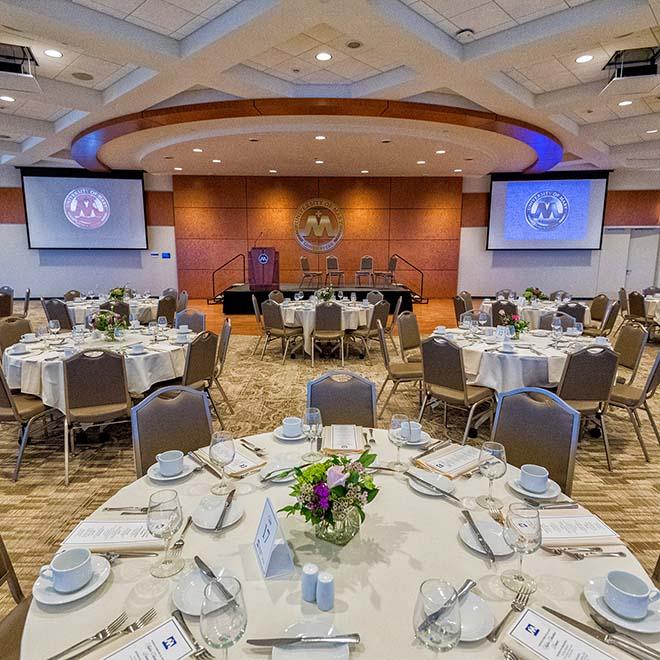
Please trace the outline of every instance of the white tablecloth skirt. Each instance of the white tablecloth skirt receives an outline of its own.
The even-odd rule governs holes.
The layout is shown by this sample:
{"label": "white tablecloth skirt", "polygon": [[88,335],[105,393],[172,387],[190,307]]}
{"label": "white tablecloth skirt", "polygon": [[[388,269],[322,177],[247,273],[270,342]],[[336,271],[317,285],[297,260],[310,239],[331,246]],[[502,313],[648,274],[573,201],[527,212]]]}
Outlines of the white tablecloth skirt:
{"label": "white tablecloth skirt", "polygon": [[650,296],[645,298],[645,305],[647,317],[653,319],[660,324],[660,298],[650,297]]}
{"label": "white tablecloth skirt", "polygon": [[[527,321],[530,329],[538,329],[541,316],[547,313],[553,313],[557,311],[557,305],[546,304],[538,307],[533,307],[530,305],[525,305],[521,308],[516,307],[523,320]],[[486,313],[492,324],[492,301],[488,302],[482,302],[480,311]],[[591,322],[590,308],[584,305],[585,309],[584,326],[587,327]]]}
{"label": "white tablecloth skirt", "polygon": [[[136,314],[138,319],[141,324],[145,324],[156,320],[158,301],[154,300],[142,300],[137,302],[133,301],[129,302],[129,306],[132,314]],[[92,312],[90,311],[99,307],[99,301],[85,301],[83,302],[68,302],[67,306],[70,318],[74,324],[84,324],[88,315]]]}

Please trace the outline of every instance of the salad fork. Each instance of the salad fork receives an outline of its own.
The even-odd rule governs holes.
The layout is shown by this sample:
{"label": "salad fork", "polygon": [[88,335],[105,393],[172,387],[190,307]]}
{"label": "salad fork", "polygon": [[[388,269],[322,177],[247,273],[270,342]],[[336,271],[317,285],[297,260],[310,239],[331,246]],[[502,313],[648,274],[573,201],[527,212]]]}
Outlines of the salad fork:
{"label": "salad fork", "polygon": [[487,639],[491,642],[496,642],[500,632],[506,624],[510,617],[515,612],[522,612],[527,605],[531,593],[529,587],[523,584],[516,595],[510,606],[510,609],[500,623],[488,634]]}

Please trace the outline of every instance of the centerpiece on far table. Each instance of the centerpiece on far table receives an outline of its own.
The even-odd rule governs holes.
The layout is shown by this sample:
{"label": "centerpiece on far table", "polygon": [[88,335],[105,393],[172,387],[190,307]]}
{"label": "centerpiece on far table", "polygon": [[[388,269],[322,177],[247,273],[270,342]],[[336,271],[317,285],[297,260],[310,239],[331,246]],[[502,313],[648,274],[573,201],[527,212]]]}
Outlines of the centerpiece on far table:
{"label": "centerpiece on far table", "polygon": [[332,285],[329,285],[318,290],[316,293],[317,298],[322,301],[327,302],[334,298],[334,290]]}
{"label": "centerpiece on far table", "polygon": [[124,297],[125,297],[126,291],[125,287],[115,287],[109,291],[108,296],[109,298],[114,300],[123,301]]}
{"label": "centerpiece on far table", "polygon": [[345,545],[356,535],[365,517],[364,507],[375,498],[379,491],[375,484],[371,475],[365,469],[375,461],[376,456],[367,450],[358,457],[333,456],[304,468],[295,468],[296,483],[291,487],[291,495],[296,499],[295,503],[282,508],[288,515],[299,514],[303,516],[306,522],[312,523],[317,537],[338,545]]}
{"label": "centerpiece on far table", "polygon": [[93,328],[105,334],[108,340],[114,340],[114,333],[116,328],[126,329],[128,325],[124,318],[120,314],[107,310],[102,310],[91,316],[90,323]]}
{"label": "centerpiece on far table", "polygon": [[527,331],[529,327],[529,323],[521,318],[519,314],[507,314],[504,310],[500,310],[499,313],[502,320],[501,325],[512,327],[514,327],[515,333],[515,339],[519,339],[521,333]]}
{"label": "centerpiece on far table", "polygon": [[535,287],[529,287],[523,292],[523,296],[527,302],[531,302],[532,299],[547,300],[548,296],[539,288]]}

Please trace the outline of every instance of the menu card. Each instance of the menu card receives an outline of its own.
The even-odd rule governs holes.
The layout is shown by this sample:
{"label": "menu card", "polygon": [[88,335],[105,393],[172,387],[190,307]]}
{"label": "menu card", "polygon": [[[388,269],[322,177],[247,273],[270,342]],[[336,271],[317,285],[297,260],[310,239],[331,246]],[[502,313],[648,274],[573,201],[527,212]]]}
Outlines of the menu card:
{"label": "menu card", "polygon": [[540,511],[543,544],[550,546],[560,546],[565,547],[591,545],[622,545],[619,535],[609,527],[599,518],[580,506],[578,509],[567,510],[561,509],[545,509]]}
{"label": "menu card", "polygon": [[144,549],[149,550],[160,549],[164,547],[162,540],[152,536],[148,530],[146,521],[126,521],[86,520],[80,522],[64,540],[61,546],[81,546],[88,547],[91,551],[130,550]]}
{"label": "menu card", "polygon": [[526,609],[509,632],[509,636],[525,648],[532,651],[538,656],[547,660],[614,660],[615,657],[602,650],[591,642],[579,637],[571,630],[566,629],[542,615],[530,609]]}
{"label": "menu card", "polygon": [[228,476],[239,476],[245,473],[253,472],[267,464],[267,461],[246,449],[242,449],[235,452],[234,460],[226,466],[225,470]]}
{"label": "menu card", "polygon": [[413,461],[420,468],[437,472],[451,479],[461,475],[477,467],[479,460],[480,450],[474,447],[467,445],[462,446],[454,444],[443,447],[434,452]]}
{"label": "menu card", "polygon": [[175,619],[170,618],[155,628],[108,655],[104,656],[103,660],[181,660],[190,656],[195,650],[178,623]]}
{"label": "menu card", "polygon": [[357,426],[353,425],[332,425],[327,433],[324,434],[324,440],[322,452],[326,454],[341,454],[362,453],[365,448],[365,443],[361,433]]}

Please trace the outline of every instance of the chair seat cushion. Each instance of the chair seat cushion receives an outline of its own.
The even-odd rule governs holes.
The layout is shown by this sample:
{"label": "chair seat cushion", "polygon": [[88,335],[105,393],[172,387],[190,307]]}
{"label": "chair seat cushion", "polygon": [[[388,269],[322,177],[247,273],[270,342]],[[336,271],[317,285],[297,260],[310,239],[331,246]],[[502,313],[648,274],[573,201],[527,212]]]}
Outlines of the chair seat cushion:
{"label": "chair seat cushion", "polygon": [[583,333],[584,335],[592,337],[595,337],[600,335],[600,326],[596,327],[588,327],[584,328]]}
{"label": "chair seat cushion", "polygon": [[378,331],[375,329],[370,329],[365,326],[350,331],[351,336],[363,338],[371,338],[378,339]]}
{"label": "chair seat cushion", "polygon": [[[462,391],[438,385],[428,385],[427,389],[430,395],[448,403],[459,405],[464,405],[465,399],[464,394]],[[466,397],[468,405],[473,405],[478,402],[487,399],[492,395],[492,391],[488,388],[479,386],[467,385]]]}
{"label": "chair seat cushion", "polygon": [[597,414],[600,410],[600,401],[580,400],[565,400],[566,405],[567,404],[582,414],[589,415]]}
{"label": "chair seat cushion", "polygon": [[611,392],[610,401],[613,405],[621,405],[635,407],[642,397],[643,391],[641,388],[623,384],[615,384]]}
{"label": "chair seat cushion", "polygon": [[267,331],[271,336],[278,337],[282,337],[286,338],[291,337],[302,335],[303,331],[302,327],[286,327],[282,329],[278,328],[271,328]]}
{"label": "chair seat cushion", "polygon": [[0,648],[2,648],[2,658],[5,660],[19,660],[20,656],[21,641],[26,619],[31,602],[31,597],[23,600],[10,611],[0,622]]}
{"label": "chair seat cushion", "polygon": [[343,330],[315,330],[313,334],[315,339],[324,340],[338,340],[345,335]]}
{"label": "chair seat cushion", "polygon": [[393,378],[410,378],[423,379],[423,371],[421,366],[419,363],[415,364],[411,364],[398,362],[390,363],[389,368],[390,373]]}
{"label": "chair seat cushion", "polygon": [[405,356],[407,362],[416,363],[420,363],[422,362],[422,358],[420,353],[414,352],[410,352],[412,353],[406,353]]}
{"label": "chair seat cushion", "polygon": [[[20,393],[12,395],[19,415],[23,421],[27,421],[32,417],[46,410],[46,407],[38,397]],[[0,407],[0,420],[5,421],[14,421],[14,416],[13,411],[9,408]]]}
{"label": "chair seat cushion", "polygon": [[129,413],[129,407],[124,403],[115,403],[113,404],[105,404],[75,408],[70,409],[69,420],[73,422],[92,422],[109,421],[124,417],[128,417]]}

